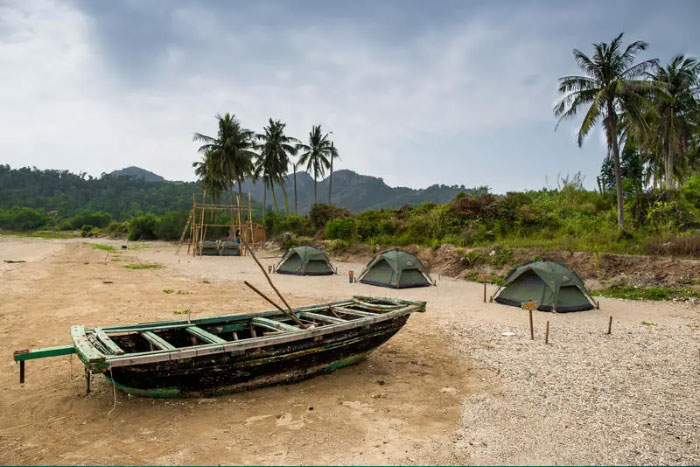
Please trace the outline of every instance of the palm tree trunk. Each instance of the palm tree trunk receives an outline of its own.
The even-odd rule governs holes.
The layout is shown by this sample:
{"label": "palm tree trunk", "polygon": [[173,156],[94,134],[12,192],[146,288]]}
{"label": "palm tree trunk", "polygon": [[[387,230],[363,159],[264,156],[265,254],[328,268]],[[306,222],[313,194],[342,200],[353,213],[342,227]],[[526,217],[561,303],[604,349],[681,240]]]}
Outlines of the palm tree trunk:
{"label": "palm tree trunk", "polygon": [[279,215],[279,211],[278,204],[276,198],[274,187],[274,182],[270,179],[269,181],[270,185],[270,189],[272,194],[275,210],[276,214]]}
{"label": "palm tree trunk", "polygon": [[673,154],[670,148],[670,119],[668,115],[664,120],[663,150],[664,154],[665,175],[666,189],[669,190],[673,189]]}
{"label": "palm tree trunk", "polygon": [[317,183],[316,174],[314,174],[314,202],[316,205],[318,201],[317,198]]}
{"label": "palm tree trunk", "polygon": [[331,203],[332,186],[333,172],[333,159],[334,159],[331,155],[330,160],[330,173],[329,184],[328,201],[329,206]]}
{"label": "palm tree trunk", "polygon": [[620,165],[619,148],[617,134],[617,128],[616,115],[614,111],[612,101],[608,100],[607,106],[608,116],[607,114],[608,126],[608,141],[612,148],[616,185],[618,220],[618,227],[622,230],[624,227],[624,214],[623,203],[622,182]]}
{"label": "palm tree trunk", "polygon": [[294,211],[296,215],[298,213],[297,194],[296,172],[296,164],[294,167]]}
{"label": "palm tree trunk", "polygon": [[230,230],[229,237],[233,239],[235,237],[234,224],[235,226],[234,213],[234,208],[233,210],[234,204],[233,183],[229,183],[229,189],[231,208],[231,225]]}
{"label": "palm tree trunk", "polygon": [[267,189],[267,185],[263,182],[264,189],[263,204],[263,218],[265,217],[266,209],[266,199]]}
{"label": "palm tree trunk", "polygon": [[285,185],[284,183],[281,183],[280,186],[282,190],[284,199],[285,207],[285,215],[289,217],[289,203]]}

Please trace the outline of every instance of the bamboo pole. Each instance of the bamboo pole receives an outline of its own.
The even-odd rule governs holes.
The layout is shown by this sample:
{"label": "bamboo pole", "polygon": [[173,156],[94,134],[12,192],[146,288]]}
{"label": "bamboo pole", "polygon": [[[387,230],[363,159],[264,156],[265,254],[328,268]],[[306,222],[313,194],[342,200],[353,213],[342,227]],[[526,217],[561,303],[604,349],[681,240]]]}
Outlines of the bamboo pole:
{"label": "bamboo pole", "polygon": [[248,251],[263,273],[268,282],[272,288],[287,308],[288,310],[288,316],[298,325],[302,328],[307,328],[299,319],[296,315],[291,307],[279,291],[275,286],[267,273],[262,265],[258,260],[246,241],[241,236],[241,240],[246,250]]}
{"label": "bamboo pole", "polygon": [[256,243],[256,241],[254,231],[252,213],[252,194],[249,190],[248,195],[248,216],[250,228],[251,237],[250,240],[251,243]]}
{"label": "bamboo pole", "polygon": [[[205,206],[205,205],[207,190],[205,189],[203,193],[203,197],[201,215],[201,217],[199,239],[197,246],[203,241],[202,235],[203,235],[204,224]],[[199,248],[199,255],[201,258],[202,254],[201,248]]]}
{"label": "bamboo pole", "polygon": [[276,303],[251,284],[248,282],[244,280],[244,284],[246,285],[254,291],[269,303],[275,307],[277,309],[282,312],[288,315],[287,311],[282,308]]}

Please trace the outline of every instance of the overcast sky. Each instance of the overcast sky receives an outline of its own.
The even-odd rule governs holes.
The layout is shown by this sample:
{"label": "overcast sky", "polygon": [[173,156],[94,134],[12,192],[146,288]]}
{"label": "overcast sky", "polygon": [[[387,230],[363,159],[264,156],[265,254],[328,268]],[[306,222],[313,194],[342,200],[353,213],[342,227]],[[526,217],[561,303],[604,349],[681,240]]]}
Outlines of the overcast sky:
{"label": "overcast sky", "polygon": [[556,185],[557,176],[581,171],[592,188],[605,152],[600,134],[593,134],[579,149],[574,138],[576,120],[555,130],[552,106],[557,98],[556,79],[577,72],[572,56],[573,47],[589,53],[593,42],[608,41],[624,30],[626,41],[642,39],[651,43],[643,58],[659,58],[666,63],[676,53],[700,56],[700,2],[567,2],[369,1],[199,2],[168,0],[98,1],[0,0],[0,164],[63,169],[95,175],[134,164],[170,179],[193,180],[191,163],[198,158],[192,132],[216,134],[216,113],[232,112],[248,127],[259,132],[270,116],[287,122],[289,134],[304,139],[314,123],[331,132],[342,159],[335,166],[383,178],[390,185],[424,187],[434,183],[490,186],[497,192]]}

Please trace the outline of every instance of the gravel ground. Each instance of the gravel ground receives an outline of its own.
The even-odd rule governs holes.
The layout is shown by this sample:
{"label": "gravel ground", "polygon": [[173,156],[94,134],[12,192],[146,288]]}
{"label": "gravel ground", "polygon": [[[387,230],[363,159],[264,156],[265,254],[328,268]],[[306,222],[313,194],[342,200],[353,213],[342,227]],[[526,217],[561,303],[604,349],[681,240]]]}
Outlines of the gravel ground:
{"label": "gravel ground", "polygon": [[[467,453],[474,464],[700,464],[700,378],[699,329],[693,325],[677,324],[671,326],[615,323],[611,337],[602,330],[581,329],[561,320],[552,326],[549,346],[544,344],[543,315],[539,313],[535,341],[530,340],[527,325],[519,327],[485,323],[451,326],[452,331],[457,333],[457,350],[482,372],[488,391],[473,394],[464,401],[457,448]],[[503,332],[515,332],[514,336],[504,336]]]}

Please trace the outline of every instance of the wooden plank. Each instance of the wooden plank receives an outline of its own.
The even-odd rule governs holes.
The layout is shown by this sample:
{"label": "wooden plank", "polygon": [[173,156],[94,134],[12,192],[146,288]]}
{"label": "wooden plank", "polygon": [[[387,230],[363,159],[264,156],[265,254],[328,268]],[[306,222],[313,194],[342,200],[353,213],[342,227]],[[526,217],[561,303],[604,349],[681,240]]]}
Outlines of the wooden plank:
{"label": "wooden plank", "polygon": [[191,334],[210,344],[224,344],[228,342],[224,339],[203,329],[196,326],[193,326],[186,328],[186,331]]}
{"label": "wooden plank", "polygon": [[84,326],[71,326],[71,336],[73,340],[75,348],[75,352],[81,359],[85,363],[104,361],[105,357],[102,353],[97,350],[87,337]]}
{"label": "wooden plank", "polygon": [[177,348],[173,346],[168,342],[159,336],[150,331],[145,331],[140,334],[150,342],[156,347],[162,350],[176,350]]}
{"label": "wooden plank", "polygon": [[343,307],[331,307],[331,309],[337,312],[351,315],[361,317],[371,317],[378,316],[380,313],[374,313],[363,311],[351,309]]}
{"label": "wooden plank", "polygon": [[332,324],[346,323],[348,320],[318,314],[310,312],[300,312],[301,316],[319,321],[323,321]]}
{"label": "wooden plank", "polygon": [[66,345],[64,346],[58,346],[39,349],[35,349],[24,351],[16,351],[14,354],[14,362],[43,358],[67,355],[75,353],[75,347],[72,345]]}
{"label": "wooden plank", "polygon": [[252,324],[256,325],[277,331],[302,331],[299,328],[285,323],[260,317],[256,317],[251,320]]}
{"label": "wooden plank", "polygon": [[106,334],[102,328],[95,328],[94,332],[98,340],[109,350],[111,354],[115,355],[119,355],[124,354],[124,351]]}

